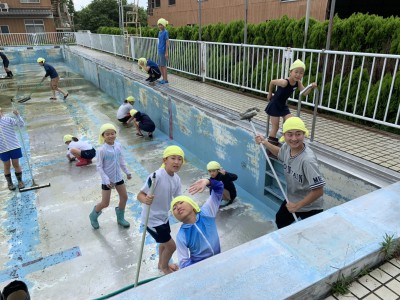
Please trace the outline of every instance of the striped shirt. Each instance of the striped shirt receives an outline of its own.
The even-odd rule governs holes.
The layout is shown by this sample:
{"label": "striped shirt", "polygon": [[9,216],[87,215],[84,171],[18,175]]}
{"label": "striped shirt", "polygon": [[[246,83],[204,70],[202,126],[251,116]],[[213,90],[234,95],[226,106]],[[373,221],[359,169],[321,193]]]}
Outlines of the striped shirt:
{"label": "striped shirt", "polygon": [[4,116],[0,116],[0,153],[4,153],[21,147],[17,138],[15,131],[15,126],[19,126],[21,127],[25,125],[24,121],[20,115],[17,115],[16,118],[9,117],[2,115]]}
{"label": "striped shirt", "polygon": [[123,157],[121,144],[116,142],[112,145],[105,143],[100,147],[98,151],[97,170],[100,173],[102,181],[102,184],[107,185],[111,183],[116,183],[123,180],[121,169],[125,174],[129,175],[131,174],[127,168],[127,166]]}

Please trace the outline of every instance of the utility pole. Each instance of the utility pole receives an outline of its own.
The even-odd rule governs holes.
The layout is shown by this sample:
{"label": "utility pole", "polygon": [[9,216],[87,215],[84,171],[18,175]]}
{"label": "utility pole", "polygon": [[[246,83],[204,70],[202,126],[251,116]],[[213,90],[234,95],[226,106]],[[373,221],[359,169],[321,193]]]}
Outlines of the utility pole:
{"label": "utility pole", "polygon": [[199,21],[199,40],[201,43],[202,37],[202,31],[201,27],[202,21],[202,8],[201,6],[202,0],[198,0],[198,4],[199,8],[198,7],[199,13],[198,17]]}
{"label": "utility pole", "polygon": [[244,22],[245,20],[244,27],[244,44],[247,44],[247,31],[248,15],[248,0],[245,0],[245,15]]}

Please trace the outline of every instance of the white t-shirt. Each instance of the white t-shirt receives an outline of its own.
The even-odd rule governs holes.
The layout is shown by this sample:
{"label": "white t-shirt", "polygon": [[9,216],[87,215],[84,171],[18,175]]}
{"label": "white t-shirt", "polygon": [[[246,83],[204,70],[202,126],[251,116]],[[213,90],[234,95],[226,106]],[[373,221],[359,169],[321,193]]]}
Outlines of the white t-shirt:
{"label": "white t-shirt", "polygon": [[85,141],[80,140],[76,142],[75,141],[71,141],[68,146],[68,150],[67,155],[70,155],[70,149],[78,149],[82,151],[86,150],[90,150],[94,148],[93,147],[92,145]]}
{"label": "white t-shirt", "polygon": [[[165,168],[161,168],[156,171],[156,183],[154,191],[154,199],[151,206],[148,224],[148,227],[155,227],[161,225],[166,224],[168,221],[170,206],[172,199],[182,194],[181,189],[181,182],[180,177],[175,173],[172,177],[166,172]],[[147,213],[149,206],[145,204],[142,204],[142,211],[141,218],[142,224],[144,224]],[[149,194],[150,190],[148,183],[148,179],[152,177],[153,173],[148,176],[144,185],[142,186],[141,191],[145,193],[145,194]]]}
{"label": "white t-shirt", "polygon": [[132,111],[133,107],[130,103],[123,103],[119,108],[117,112],[117,119],[122,119],[128,115],[129,115],[131,109]]}

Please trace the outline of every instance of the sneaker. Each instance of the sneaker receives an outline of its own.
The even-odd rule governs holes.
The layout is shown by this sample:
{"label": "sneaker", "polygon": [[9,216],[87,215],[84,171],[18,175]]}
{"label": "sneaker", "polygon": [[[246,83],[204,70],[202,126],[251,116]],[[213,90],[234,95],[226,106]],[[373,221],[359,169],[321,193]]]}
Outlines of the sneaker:
{"label": "sneaker", "polygon": [[162,84],[166,83],[165,80],[162,80],[158,82],[160,83],[158,84]]}
{"label": "sneaker", "polygon": [[18,188],[21,189],[25,188],[25,185],[23,181],[19,181],[18,184]]}
{"label": "sneaker", "polygon": [[149,138],[153,138],[153,134],[151,133],[149,133],[148,136]]}
{"label": "sneaker", "polygon": [[16,190],[16,188],[14,184],[13,183],[9,183],[8,185],[8,189],[12,191]]}
{"label": "sneaker", "polygon": [[140,133],[136,133],[136,136],[140,137],[144,137],[144,135]]}

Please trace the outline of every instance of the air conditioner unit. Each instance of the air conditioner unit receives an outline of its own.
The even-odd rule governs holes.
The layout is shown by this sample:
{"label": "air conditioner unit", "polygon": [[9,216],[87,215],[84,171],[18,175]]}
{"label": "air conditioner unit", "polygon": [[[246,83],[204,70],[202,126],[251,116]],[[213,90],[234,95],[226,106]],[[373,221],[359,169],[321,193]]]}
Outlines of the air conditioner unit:
{"label": "air conditioner unit", "polygon": [[0,12],[8,12],[9,8],[7,3],[0,3]]}

